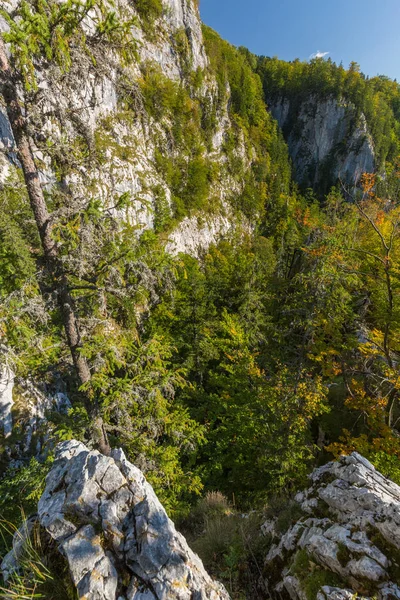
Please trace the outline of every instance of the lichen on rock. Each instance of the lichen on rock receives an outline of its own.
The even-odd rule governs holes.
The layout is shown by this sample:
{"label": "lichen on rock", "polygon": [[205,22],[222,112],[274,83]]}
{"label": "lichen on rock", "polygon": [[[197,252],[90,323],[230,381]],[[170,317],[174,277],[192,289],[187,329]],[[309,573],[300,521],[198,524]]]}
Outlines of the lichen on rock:
{"label": "lichen on rock", "polygon": [[[279,542],[271,547],[266,558],[266,572],[279,572],[279,577],[273,583],[276,594],[286,591],[292,600],[313,600],[315,588],[321,583],[317,596],[318,600],[337,600],[356,595],[384,600],[389,597],[400,598],[399,576],[400,556],[400,487],[383,476],[365,459],[356,452],[315,470],[310,476],[311,487],[297,495],[296,500],[306,514],[280,538]],[[336,580],[337,585],[325,583],[324,579]]]}
{"label": "lichen on rock", "polygon": [[[140,470],[127,461],[122,450],[115,450],[108,458],[76,441],[62,442],[57,448],[54,465],[47,477],[45,491],[38,505],[38,522],[57,543],[60,551],[67,559],[71,575],[79,597],[88,600],[157,600],[165,599],[188,600],[194,598],[201,600],[228,600],[229,596],[223,587],[208,576],[199,557],[191,551],[184,537],[178,532]],[[13,549],[3,561],[2,569],[10,573],[10,567],[19,561]]]}

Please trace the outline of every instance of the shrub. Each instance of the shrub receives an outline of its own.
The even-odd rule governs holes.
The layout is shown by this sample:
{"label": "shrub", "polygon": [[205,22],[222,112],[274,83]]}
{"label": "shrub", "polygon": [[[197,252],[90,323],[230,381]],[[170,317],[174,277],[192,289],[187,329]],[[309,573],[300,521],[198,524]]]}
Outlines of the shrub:
{"label": "shrub", "polygon": [[149,33],[155,21],[162,16],[163,12],[163,7],[162,0],[134,0],[135,7],[142,21],[143,27],[147,33]]}
{"label": "shrub", "polygon": [[225,495],[217,491],[211,491],[195,506],[185,520],[181,522],[180,527],[188,539],[193,550],[198,553],[208,571],[224,583],[233,598],[238,600],[246,597],[257,598],[259,593],[258,587],[260,575],[269,544],[265,537],[260,534],[261,515],[254,513],[244,516],[233,509]]}
{"label": "shrub", "polygon": [[9,522],[5,521],[1,523],[2,533],[9,537],[18,536],[22,543],[22,551],[19,557],[19,571],[12,574],[5,587],[0,587],[0,598],[6,600],[26,600],[34,598],[40,600],[75,600],[77,597],[75,588],[71,580],[66,560],[62,557],[55,543],[51,540],[46,532],[36,523],[31,530],[22,512],[22,518],[25,524],[19,529]]}

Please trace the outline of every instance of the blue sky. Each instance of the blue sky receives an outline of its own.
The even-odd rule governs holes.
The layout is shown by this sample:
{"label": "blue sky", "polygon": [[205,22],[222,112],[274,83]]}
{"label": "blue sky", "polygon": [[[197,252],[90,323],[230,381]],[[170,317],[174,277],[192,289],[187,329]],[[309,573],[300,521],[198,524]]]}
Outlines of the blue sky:
{"label": "blue sky", "polygon": [[223,38],[236,45],[244,45],[257,54],[276,56],[285,60],[291,60],[295,58],[307,59],[315,52],[329,52],[329,56],[337,63],[343,62],[346,67],[353,60],[359,63],[363,72],[371,76],[383,74],[400,81],[400,0],[200,0],[200,12],[204,22],[218,31]]}

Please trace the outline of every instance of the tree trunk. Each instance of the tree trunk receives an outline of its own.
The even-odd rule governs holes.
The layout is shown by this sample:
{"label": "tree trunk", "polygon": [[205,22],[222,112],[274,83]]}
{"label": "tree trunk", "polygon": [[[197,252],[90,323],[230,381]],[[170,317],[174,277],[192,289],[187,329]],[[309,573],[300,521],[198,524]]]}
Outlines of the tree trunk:
{"label": "tree trunk", "polygon": [[[0,36],[0,76],[1,92],[5,102],[8,117],[14,137],[17,149],[17,153],[23,172],[26,186],[31,206],[39,232],[44,255],[48,269],[56,282],[55,287],[57,294],[67,341],[80,385],[87,384],[91,378],[90,370],[87,362],[80,352],[81,342],[79,327],[67,278],[63,271],[62,265],[59,259],[57,247],[51,235],[51,216],[48,211],[26,128],[26,122],[19,101],[15,75],[10,67],[3,41]],[[110,450],[105,429],[100,413],[98,402],[92,400],[85,394],[85,403],[87,411],[92,423],[92,436],[102,453],[109,454]]]}

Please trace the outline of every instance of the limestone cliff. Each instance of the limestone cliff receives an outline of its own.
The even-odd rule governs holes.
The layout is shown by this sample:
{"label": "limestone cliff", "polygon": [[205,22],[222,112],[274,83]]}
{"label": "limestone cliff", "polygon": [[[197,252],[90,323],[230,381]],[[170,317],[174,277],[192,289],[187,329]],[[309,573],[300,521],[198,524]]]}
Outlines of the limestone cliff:
{"label": "limestone cliff", "polygon": [[[242,183],[231,177],[226,169],[227,159],[223,146],[233,126],[228,115],[229,89],[226,101],[221,104],[215,79],[209,68],[209,62],[205,51],[198,8],[192,0],[164,0],[162,13],[149,24],[135,7],[135,2],[120,0],[115,3],[116,15],[123,23],[132,22],[131,32],[135,45],[133,56],[127,61],[122,58],[118,49],[107,43],[95,43],[88,54],[78,47],[72,47],[72,67],[67,73],[42,61],[35,65],[38,88],[34,93],[23,92],[35,155],[41,171],[43,184],[49,188],[54,185],[60,173],[63,192],[69,194],[71,204],[80,205],[85,197],[100,197],[106,209],[116,205],[116,199],[125,194],[130,198],[120,216],[137,225],[139,229],[158,227],[159,214],[174,220],[167,233],[174,231],[170,250],[192,252],[206,246],[235,226],[233,217],[226,221],[218,216],[221,211],[231,216],[228,203],[233,193],[241,191]],[[181,215],[175,216],[174,195],[170,182],[160,166],[161,157],[172,164],[179,158],[182,177],[186,177],[193,148],[198,147],[199,156],[220,171],[208,191],[210,210],[198,221],[195,209],[189,214],[191,237],[186,245],[187,221],[180,226]],[[153,85],[158,89],[161,105],[173,94],[182,95],[186,110],[192,113],[191,129],[196,130],[193,141],[178,146],[172,132],[178,115],[157,104],[157,99],[146,97],[146,91]],[[4,108],[0,108],[0,182],[4,183],[16,164],[12,136]],[[213,125],[207,143],[201,133],[200,118],[206,118],[205,111],[213,117]],[[0,4],[12,17],[19,2],[3,0]],[[239,143],[233,153],[245,162],[250,162],[243,144]],[[7,30],[7,23],[1,18],[0,30]],[[90,32],[91,23],[88,17],[83,25]]]}
{"label": "limestone cliff", "polygon": [[283,131],[293,163],[295,180],[303,187],[310,187],[322,193],[328,192],[331,186],[341,183],[351,190],[357,186],[363,173],[373,173],[376,167],[374,145],[363,114],[357,115],[355,108],[352,104],[344,101],[340,102],[333,98],[321,99],[312,96],[298,104],[285,98],[273,102],[270,106],[271,113],[277,120]]}

